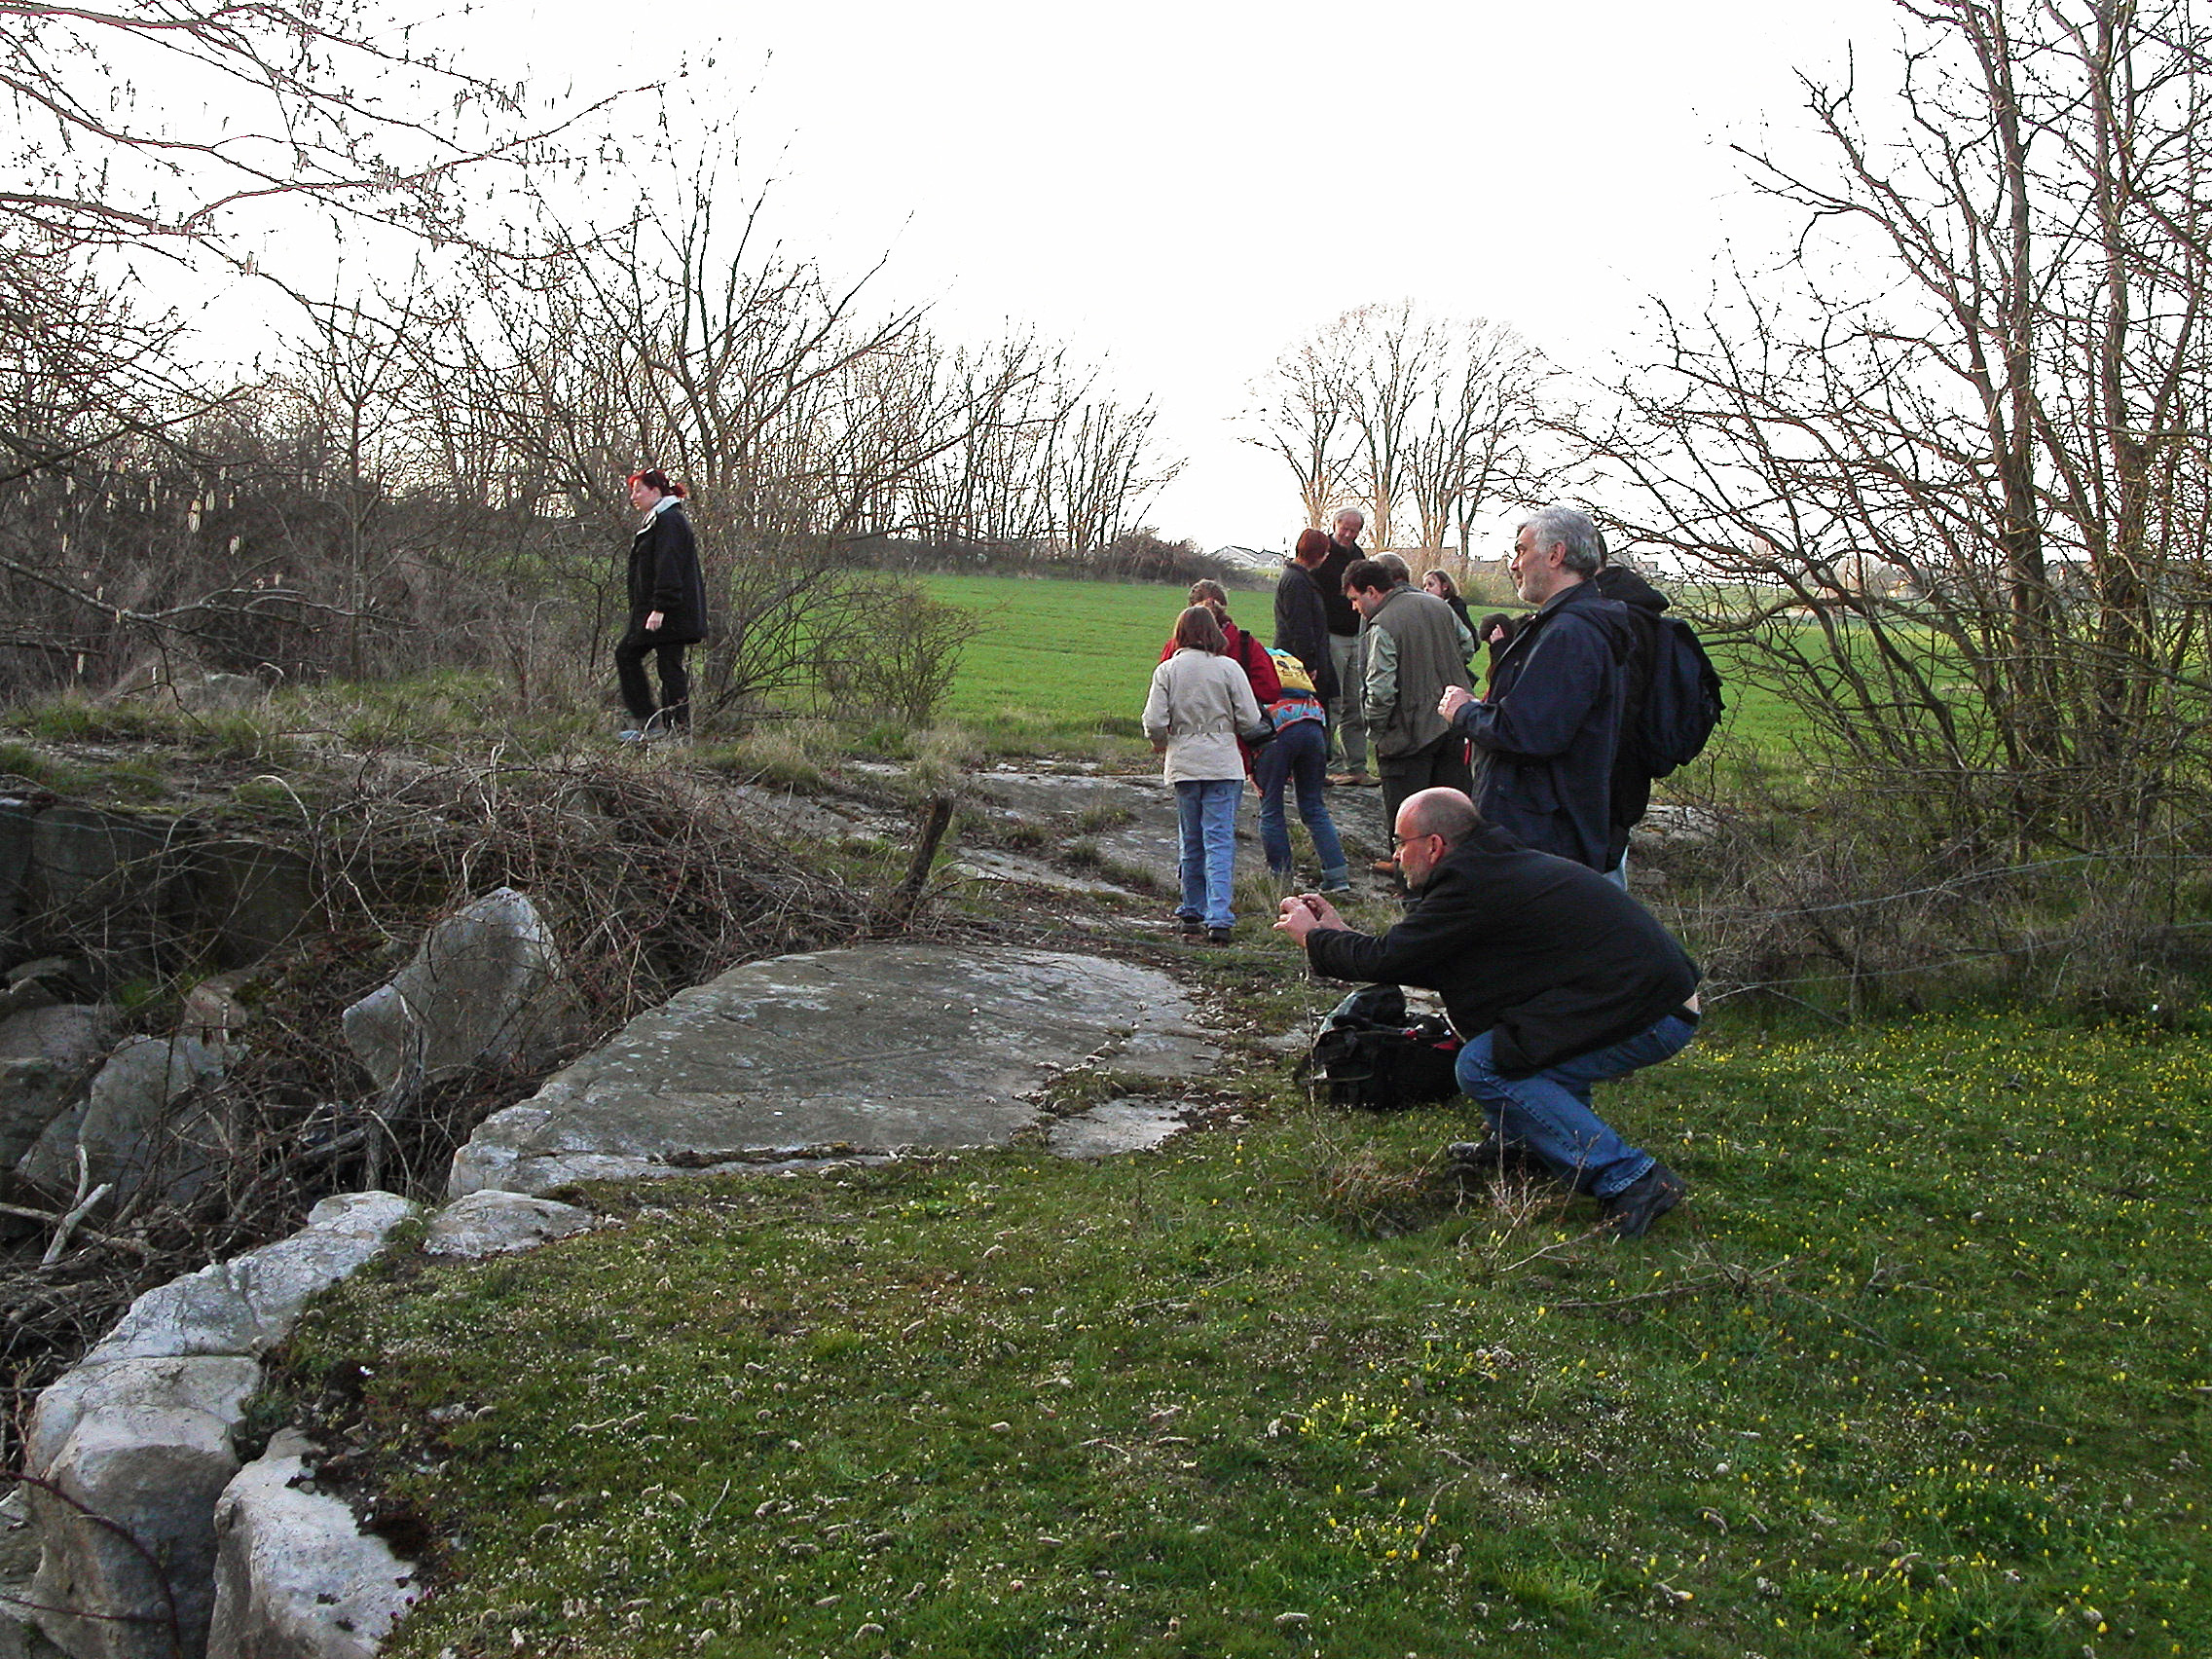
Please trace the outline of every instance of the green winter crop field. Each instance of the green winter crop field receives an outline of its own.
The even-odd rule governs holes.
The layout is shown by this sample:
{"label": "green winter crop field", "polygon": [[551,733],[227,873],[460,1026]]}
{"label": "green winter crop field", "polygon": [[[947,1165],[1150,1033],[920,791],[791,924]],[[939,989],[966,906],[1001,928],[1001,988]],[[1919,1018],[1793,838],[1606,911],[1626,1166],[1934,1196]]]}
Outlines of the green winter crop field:
{"label": "green winter crop field", "polygon": [[[1078,740],[1102,729],[1133,734],[1153,667],[1185,601],[1185,588],[1170,584],[1080,582],[1012,577],[931,576],[924,582],[934,597],[970,608],[979,614],[946,711],[952,718],[986,729],[1028,728],[1037,735]],[[1789,754],[1794,717],[1780,699],[1732,676],[1724,651],[1715,651],[1727,686],[1729,743],[1778,759]],[[1232,593],[1231,615],[1268,640],[1272,634],[1272,594],[1263,589]]]}

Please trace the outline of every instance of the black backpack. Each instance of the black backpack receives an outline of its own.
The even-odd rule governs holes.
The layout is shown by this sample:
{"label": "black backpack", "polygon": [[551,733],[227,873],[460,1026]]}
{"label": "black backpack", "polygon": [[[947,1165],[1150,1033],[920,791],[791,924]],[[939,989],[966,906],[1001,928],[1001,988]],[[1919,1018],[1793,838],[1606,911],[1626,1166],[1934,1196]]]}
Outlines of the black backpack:
{"label": "black backpack", "polygon": [[1670,614],[1639,614],[1640,648],[1636,679],[1641,696],[1633,711],[1632,727],[1622,733],[1622,746],[1646,778],[1662,778],[1695,758],[1703,750],[1724,712],[1720,678],[1692,627]]}
{"label": "black backpack", "polygon": [[1455,1068],[1461,1042],[1442,1018],[1432,1015],[1410,1016],[1399,986],[1377,984],[1353,992],[1326,1017],[1309,1054],[1305,1068],[1321,1081],[1331,1103],[1379,1111],[1450,1100],[1459,1093]]}

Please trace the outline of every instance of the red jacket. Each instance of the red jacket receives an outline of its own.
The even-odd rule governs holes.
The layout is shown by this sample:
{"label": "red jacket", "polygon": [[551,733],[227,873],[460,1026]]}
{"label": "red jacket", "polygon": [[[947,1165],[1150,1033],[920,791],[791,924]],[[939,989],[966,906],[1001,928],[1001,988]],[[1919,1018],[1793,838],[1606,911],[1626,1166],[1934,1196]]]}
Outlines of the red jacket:
{"label": "red jacket", "polygon": [[[1263,711],[1282,696],[1281,683],[1269,650],[1251,633],[1226,621],[1223,630],[1228,642],[1227,656],[1242,668],[1250,683],[1255,699]],[[1253,751],[1239,739],[1239,750],[1248,774],[1251,770]],[[1161,661],[1167,661],[1177,648],[1171,637],[1161,651]]]}

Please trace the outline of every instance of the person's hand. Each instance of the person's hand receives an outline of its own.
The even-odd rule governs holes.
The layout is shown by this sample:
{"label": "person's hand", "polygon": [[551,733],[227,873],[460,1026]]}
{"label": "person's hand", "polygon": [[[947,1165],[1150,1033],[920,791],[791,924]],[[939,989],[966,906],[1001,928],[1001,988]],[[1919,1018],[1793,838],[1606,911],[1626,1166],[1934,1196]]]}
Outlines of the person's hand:
{"label": "person's hand", "polygon": [[1450,685],[1445,690],[1438,702],[1437,713],[1448,720],[1454,719],[1458,710],[1476,701],[1467,688],[1456,685]]}
{"label": "person's hand", "polygon": [[653,610],[647,614],[643,625],[645,630],[648,632],[658,632],[662,627],[665,619],[663,611]]}
{"label": "person's hand", "polygon": [[1322,928],[1344,929],[1346,925],[1334,906],[1317,894],[1288,896],[1280,902],[1280,914],[1273,930],[1286,933],[1303,947],[1309,933]]}

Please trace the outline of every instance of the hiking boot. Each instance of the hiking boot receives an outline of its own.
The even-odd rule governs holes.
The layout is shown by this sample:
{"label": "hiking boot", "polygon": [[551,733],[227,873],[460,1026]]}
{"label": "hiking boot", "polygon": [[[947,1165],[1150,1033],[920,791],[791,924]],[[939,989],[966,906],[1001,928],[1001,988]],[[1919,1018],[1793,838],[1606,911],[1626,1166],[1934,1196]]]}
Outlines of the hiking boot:
{"label": "hiking boot", "polygon": [[1324,872],[1322,876],[1319,891],[1323,896],[1332,897],[1353,893],[1348,868],[1334,871]]}
{"label": "hiking boot", "polygon": [[1193,915],[1179,915],[1174,918],[1183,936],[1187,938],[1195,938],[1204,931],[1203,917]]}
{"label": "hiking boot", "polygon": [[1371,863],[1370,867],[1371,871],[1379,875],[1395,876],[1399,874],[1398,861],[1394,858],[1377,860]]}
{"label": "hiking boot", "polygon": [[1332,787],[1352,787],[1357,781],[1356,775],[1348,772],[1337,772],[1325,774],[1325,785]]}
{"label": "hiking boot", "polygon": [[1666,1166],[1655,1162],[1647,1172],[1611,1198],[1601,1200],[1604,1226],[1618,1239],[1641,1237],[1658,1219],[1677,1205],[1686,1194],[1686,1184]]}
{"label": "hiking boot", "polygon": [[1226,944],[1232,941],[1234,928],[1221,926],[1205,928],[1205,937],[1208,943],[1215,944]]}
{"label": "hiking boot", "polygon": [[1454,1142],[1447,1148],[1447,1161],[1459,1172],[1478,1175],[1509,1175],[1521,1177],[1548,1177],[1549,1171],[1523,1142],[1505,1140],[1493,1131],[1479,1142]]}
{"label": "hiking boot", "polygon": [[1378,778],[1364,771],[1359,771],[1347,775],[1345,781],[1349,787],[1362,788],[1378,787],[1379,782]]}

